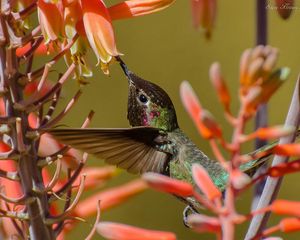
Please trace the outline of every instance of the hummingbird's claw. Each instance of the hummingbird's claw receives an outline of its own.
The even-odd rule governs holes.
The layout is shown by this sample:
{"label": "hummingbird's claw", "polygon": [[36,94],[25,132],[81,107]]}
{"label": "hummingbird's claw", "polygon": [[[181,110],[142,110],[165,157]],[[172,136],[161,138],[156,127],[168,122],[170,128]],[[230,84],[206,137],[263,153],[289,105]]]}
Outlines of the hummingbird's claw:
{"label": "hummingbird's claw", "polygon": [[194,214],[198,212],[195,209],[189,205],[187,205],[183,211],[183,221],[184,225],[188,228],[192,228],[191,227],[188,222],[188,217],[190,214]]}

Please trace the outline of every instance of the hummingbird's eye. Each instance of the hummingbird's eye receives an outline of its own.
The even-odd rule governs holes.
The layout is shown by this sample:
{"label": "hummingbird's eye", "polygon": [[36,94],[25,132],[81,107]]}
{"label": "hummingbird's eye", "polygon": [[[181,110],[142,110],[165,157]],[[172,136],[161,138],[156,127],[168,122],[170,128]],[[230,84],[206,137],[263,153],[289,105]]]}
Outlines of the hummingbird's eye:
{"label": "hummingbird's eye", "polygon": [[143,94],[139,95],[139,101],[144,104],[146,104],[148,102],[148,98]]}

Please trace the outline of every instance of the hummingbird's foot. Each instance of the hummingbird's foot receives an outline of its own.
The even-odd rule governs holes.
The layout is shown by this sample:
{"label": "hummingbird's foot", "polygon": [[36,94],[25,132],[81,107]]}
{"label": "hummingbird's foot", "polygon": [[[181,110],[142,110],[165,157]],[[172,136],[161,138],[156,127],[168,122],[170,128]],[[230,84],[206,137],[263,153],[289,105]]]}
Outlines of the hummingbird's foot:
{"label": "hummingbird's foot", "polygon": [[195,209],[189,205],[187,205],[183,211],[183,222],[186,227],[191,228],[191,227],[188,223],[188,217],[190,214],[194,214],[198,212]]}

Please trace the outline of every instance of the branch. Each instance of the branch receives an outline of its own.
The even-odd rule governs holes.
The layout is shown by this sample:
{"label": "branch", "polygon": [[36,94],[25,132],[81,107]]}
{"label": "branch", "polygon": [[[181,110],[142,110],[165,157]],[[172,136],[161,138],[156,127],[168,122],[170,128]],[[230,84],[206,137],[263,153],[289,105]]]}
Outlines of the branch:
{"label": "branch", "polygon": [[11,15],[15,21],[18,21],[23,19],[27,17],[31,14],[34,13],[37,7],[37,1],[33,1],[28,7],[18,12],[11,12]]}
{"label": "branch", "polygon": [[55,196],[59,196],[65,193],[68,189],[72,187],[73,184],[77,178],[80,174],[86,162],[88,154],[85,153],[80,163],[75,171],[68,181],[58,190],[55,192]]}
{"label": "branch", "polygon": [[20,179],[18,173],[19,172],[8,172],[0,169],[0,177],[5,178],[9,180],[15,181],[19,181]]}
{"label": "branch", "polygon": [[38,37],[34,42],[28,51],[23,54],[20,58],[21,58],[21,61],[26,61],[32,56],[35,51],[41,44],[42,43],[44,38],[41,36],[42,37]]}
{"label": "branch", "polygon": [[[64,56],[66,52],[70,49],[78,38],[79,36],[77,33],[73,38],[58,54],[54,57],[52,59],[50,62],[47,63],[51,66],[52,66],[62,57]],[[45,66],[43,66],[35,71],[27,74],[28,79],[31,81],[32,81],[41,76],[44,71]]]}
{"label": "branch", "polygon": [[54,86],[44,95],[38,99],[32,98],[28,99],[28,100],[17,103],[14,104],[14,107],[19,110],[25,110],[28,112],[34,111],[44,104],[56,93],[60,90],[62,86],[70,76],[72,74],[76,67],[74,63],[70,65],[68,69]]}
{"label": "branch", "polygon": [[71,100],[67,105],[64,110],[63,110],[53,119],[47,123],[43,126],[40,127],[42,128],[47,128],[52,127],[58,123],[62,118],[66,116],[66,115],[71,109],[78,100],[82,93],[81,90],[78,90],[74,97]]}
{"label": "branch", "polygon": [[5,217],[13,219],[24,220],[29,220],[29,217],[27,213],[14,211],[8,211],[0,210],[0,217]]}
{"label": "branch", "polygon": [[50,105],[48,109],[48,111],[44,117],[41,121],[40,127],[41,126],[42,126],[46,124],[51,118],[57,105],[58,101],[59,97],[60,99],[61,90],[58,90],[54,95],[52,99],[52,103]]}
{"label": "branch", "polygon": [[45,188],[41,191],[37,189],[36,192],[41,193],[43,193],[51,191],[52,189],[56,184],[59,179],[60,174],[61,172],[62,166],[62,162],[61,160],[63,156],[62,155],[58,155],[57,158],[57,163],[55,172],[52,179],[51,180]]}
{"label": "branch", "polygon": [[100,204],[100,200],[98,201],[97,210],[97,214],[95,222],[93,227],[89,234],[85,239],[86,240],[92,240],[93,237],[96,231],[97,226],[100,220],[101,213]]}
{"label": "branch", "polygon": [[[266,8],[267,4],[266,0],[256,0],[256,45],[266,45],[267,43],[267,27],[268,29],[267,20],[267,10]],[[264,105],[261,105],[255,117],[255,130],[262,127],[266,127],[268,124],[268,113],[267,104],[262,104]],[[265,181],[262,181],[256,185],[255,184],[254,195],[252,202],[252,209],[255,208],[262,193],[262,189],[265,185]],[[258,149],[263,146],[267,144],[267,140],[255,139],[255,149]],[[265,166],[267,165],[264,165],[257,169],[257,174],[264,171]]]}
{"label": "branch", "polygon": [[45,224],[50,225],[52,225],[63,220],[64,219],[71,213],[76,206],[83,192],[84,188],[85,180],[86,176],[84,173],[82,176],[81,174],[81,179],[78,191],[76,196],[75,197],[75,198],[71,205],[61,214],[57,216],[48,218],[45,220]]}
{"label": "branch", "polygon": [[[282,181],[282,177],[276,178],[268,177],[258,204],[256,209],[260,209],[265,207],[269,205],[276,197]],[[298,129],[299,125],[300,117],[299,94],[300,80],[299,76],[292,98],[289,110],[286,118],[285,125],[289,127],[292,126]],[[268,220],[270,213],[265,213],[260,215],[256,215],[251,222],[247,233],[245,239],[251,239],[264,229]],[[274,166],[288,161],[289,157],[281,156],[276,155],[271,165]],[[279,144],[285,144],[294,142],[296,136],[296,132],[292,135],[287,136],[280,139]]]}

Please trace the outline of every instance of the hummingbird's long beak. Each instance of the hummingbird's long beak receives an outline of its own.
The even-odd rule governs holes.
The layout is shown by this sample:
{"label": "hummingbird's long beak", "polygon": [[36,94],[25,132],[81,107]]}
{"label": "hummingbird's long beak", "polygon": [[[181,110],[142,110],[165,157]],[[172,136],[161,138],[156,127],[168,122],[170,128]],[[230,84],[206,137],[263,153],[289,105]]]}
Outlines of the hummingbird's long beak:
{"label": "hummingbird's long beak", "polygon": [[124,61],[118,56],[117,55],[116,59],[119,63],[124,73],[128,79],[129,80],[131,80],[131,76],[130,76],[132,73],[128,68]]}

